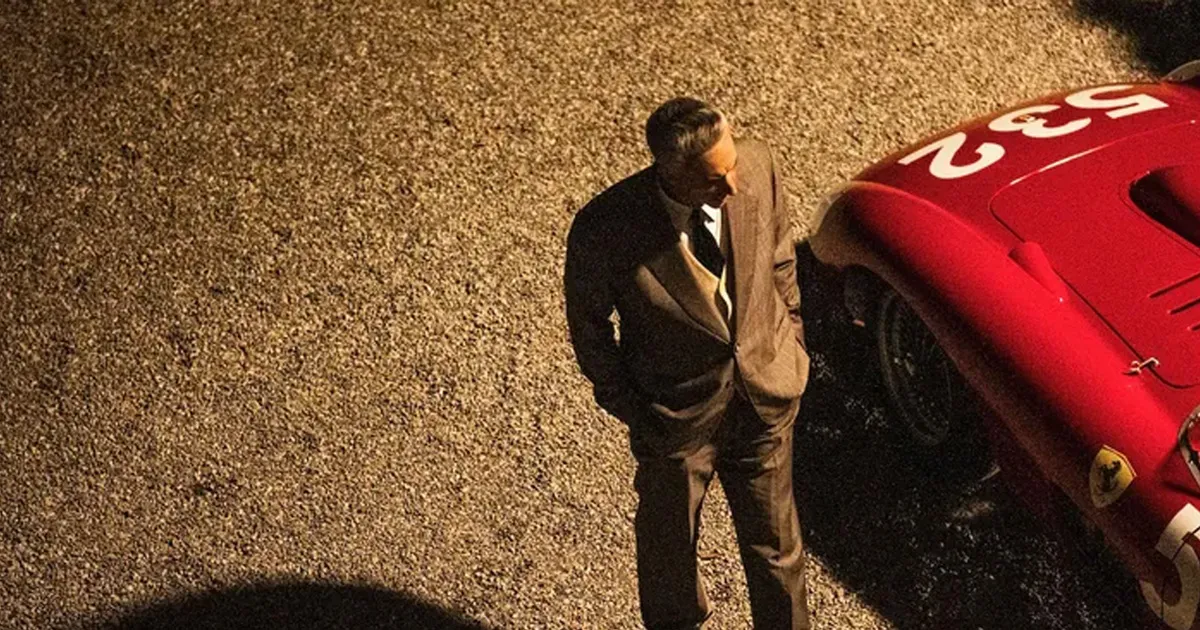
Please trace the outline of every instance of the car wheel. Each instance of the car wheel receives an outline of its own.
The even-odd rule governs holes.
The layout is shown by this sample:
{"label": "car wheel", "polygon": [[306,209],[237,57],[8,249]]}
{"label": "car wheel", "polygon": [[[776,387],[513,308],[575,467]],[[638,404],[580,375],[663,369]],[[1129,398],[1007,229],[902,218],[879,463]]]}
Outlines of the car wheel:
{"label": "car wheel", "polygon": [[990,456],[980,423],[975,400],[965,381],[942,350],[933,334],[907,302],[896,291],[888,289],[881,295],[875,323],[881,372],[891,405],[899,418],[905,435],[919,453],[941,466],[947,464],[968,467],[972,472],[990,465]]}

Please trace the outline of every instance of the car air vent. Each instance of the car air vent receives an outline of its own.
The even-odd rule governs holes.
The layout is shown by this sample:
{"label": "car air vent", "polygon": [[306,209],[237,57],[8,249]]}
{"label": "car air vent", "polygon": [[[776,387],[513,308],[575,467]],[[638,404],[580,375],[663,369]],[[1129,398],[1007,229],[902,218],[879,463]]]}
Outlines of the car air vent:
{"label": "car air vent", "polygon": [[[1169,303],[1178,302],[1181,296],[1188,301],[1168,308],[1168,314],[1173,315],[1183,315],[1200,316],[1200,297],[1190,299],[1186,297],[1196,293],[1200,285],[1200,274],[1196,274],[1151,293],[1150,300],[1163,300]],[[1200,321],[1188,327],[1190,332],[1200,332]]]}
{"label": "car air vent", "polygon": [[[1190,164],[1156,170],[1143,177],[1132,185],[1129,196],[1140,209],[1157,222],[1200,248],[1200,164]],[[1200,293],[1200,274],[1195,274],[1151,294],[1151,299],[1166,302],[1169,315],[1176,316],[1195,322],[1187,327],[1190,332],[1200,332]]]}
{"label": "car air vent", "polygon": [[1136,181],[1130,189],[1130,197],[1139,208],[1157,222],[1200,248],[1200,164],[1188,164],[1156,170]]}

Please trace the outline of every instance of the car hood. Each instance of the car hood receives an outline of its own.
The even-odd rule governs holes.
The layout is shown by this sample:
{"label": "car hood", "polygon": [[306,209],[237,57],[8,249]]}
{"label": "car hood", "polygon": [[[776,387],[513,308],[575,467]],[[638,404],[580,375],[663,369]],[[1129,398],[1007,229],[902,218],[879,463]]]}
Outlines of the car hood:
{"label": "car hood", "polygon": [[1015,181],[995,194],[990,203],[993,216],[1022,240],[1041,244],[1055,270],[1143,360],[1158,358],[1155,374],[1175,388],[1200,385],[1200,242],[1200,157],[1200,126],[1187,122],[1147,131],[1068,158]]}

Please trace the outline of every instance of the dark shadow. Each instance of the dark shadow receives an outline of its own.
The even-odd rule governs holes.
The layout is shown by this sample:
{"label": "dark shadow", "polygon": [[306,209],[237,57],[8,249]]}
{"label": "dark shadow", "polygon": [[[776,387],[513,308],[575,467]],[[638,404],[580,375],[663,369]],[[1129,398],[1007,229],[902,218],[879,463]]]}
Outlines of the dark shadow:
{"label": "dark shadow", "polygon": [[416,630],[435,629],[458,630],[487,630],[485,626],[461,614],[421,600],[411,595],[373,586],[280,581],[211,591],[153,604],[117,617],[91,621],[80,625],[77,629],[132,630],[315,630],[366,629]]}
{"label": "dark shadow", "polygon": [[871,333],[850,324],[835,271],[816,262],[807,243],[797,249],[807,341],[814,365],[798,421],[796,442],[797,492],[807,549],[845,585],[900,629],[940,630],[1025,628],[1102,629],[1141,628],[1141,602],[1132,578],[1121,567],[1091,559],[1047,530],[1007,490],[998,476],[981,482],[947,483],[956,471],[918,466],[891,424]]}
{"label": "dark shadow", "polygon": [[1159,73],[1165,73],[1189,61],[1200,58],[1200,3],[1190,0],[1075,0],[1075,7],[1080,14],[1087,19],[1111,24],[1134,39],[1135,53],[1153,70]]}

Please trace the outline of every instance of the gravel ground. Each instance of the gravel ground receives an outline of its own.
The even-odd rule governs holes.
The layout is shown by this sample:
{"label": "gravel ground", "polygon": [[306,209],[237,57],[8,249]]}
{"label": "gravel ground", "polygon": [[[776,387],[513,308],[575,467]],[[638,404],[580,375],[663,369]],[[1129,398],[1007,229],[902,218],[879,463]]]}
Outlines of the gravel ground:
{"label": "gravel ground", "polygon": [[[633,464],[621,426],[595,408],[566,338],[560,284],[565,235],[573,213],[594,194],[648,162],[639,128],[654,105],[675,94],[698,94],[726,108],[742,134],[768,139],[783,157],[798,236],[807,236],[812,207],[823,191],[894,149],[962,118],[1060,87],[1149,76],[1187,47],[1135,47],[1140,11],[1164,11],[1155,1],[1070,3],[1050,0],[572,1],[312,1],[44,2],[8,0],[0,9],[0,627],[373,627],[634,628],[637,616],[631,517]],[[809,263],[804,289],[816,369],[798,428],[798,478],[817,628],[1116,628],[1129,577],[1073,557],[995,484],[951,491],[912,471],[887,436],[888,420],[865,341],[844,327],[833,295]],[[704,569],[718,612],[713,629],[748,627],[748,610],[730,522],[718,487],[705,510]]]}

